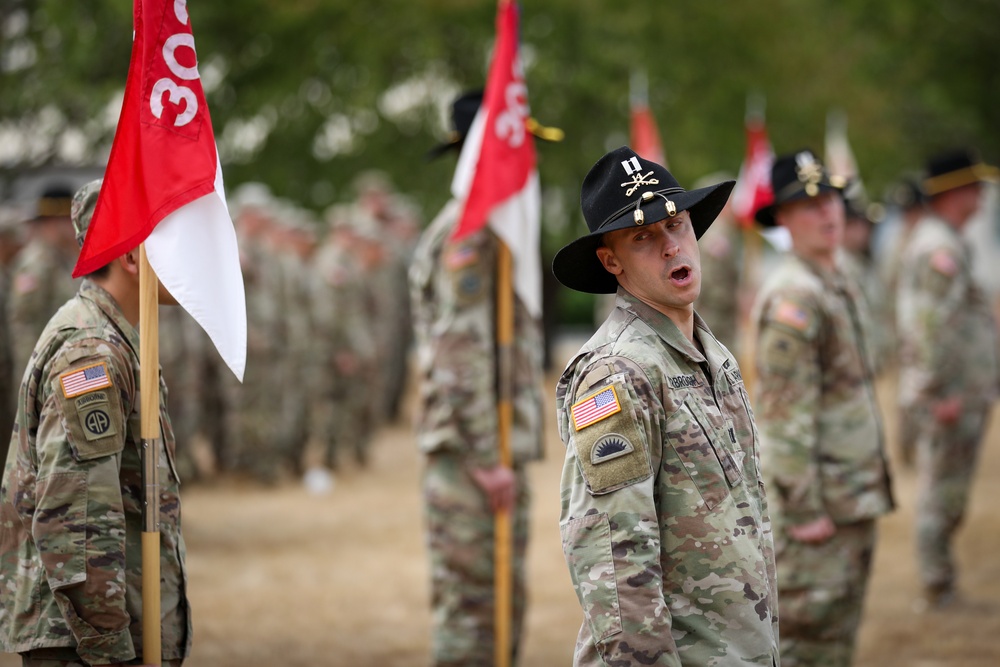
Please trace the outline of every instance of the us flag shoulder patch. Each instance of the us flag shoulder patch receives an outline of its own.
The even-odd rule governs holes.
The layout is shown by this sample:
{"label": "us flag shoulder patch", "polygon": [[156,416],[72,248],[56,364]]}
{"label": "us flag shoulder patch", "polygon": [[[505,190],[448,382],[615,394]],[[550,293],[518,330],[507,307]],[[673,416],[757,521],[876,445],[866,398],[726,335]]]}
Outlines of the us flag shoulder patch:
{"label": "us flag shoulder patch", "polygon": [[572,406],[571,413],[575,429],[578,431],[621,411],[621,407],[614,385],[605,388],[583,399]]}
{"label": "us flag shoulder patch", "polygon": [[104,362],[99,362],[95,364],[61,374],[59,378],[65,398],[70,398],[96,390],[112,386],[112,382]]}

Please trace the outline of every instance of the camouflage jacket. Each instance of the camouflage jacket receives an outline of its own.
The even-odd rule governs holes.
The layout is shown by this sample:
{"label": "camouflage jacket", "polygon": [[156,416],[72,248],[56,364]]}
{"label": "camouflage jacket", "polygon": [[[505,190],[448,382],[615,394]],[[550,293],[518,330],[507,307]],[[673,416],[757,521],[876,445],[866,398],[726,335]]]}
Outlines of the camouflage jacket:
{"label": "camouflage jacket", "polygon": [[996,325],[987,301],[973,277],[969,249],[953,227],[929,214],[918,223],[904,252],[898,287],[898,330],[902,340],[900,390],[900,402],[905,405],[924,404],[947,397],[960,396],[965,400],[987,404],[996,397],[998,377]]}
{"label": "camouflage jacket", "polygon": [[[76,296],[54,315],[38,342],[19,394],[17,419],[0,491],[0,644],[5,652],[18,652],[47,647],[72,647],[87,664],[120,663],[141,655],[141,520],[142,504],[138,336],[109,294],[87,279]],[[188,654],[192,629],[185,592],[184,543],[180,533],[179,484],[173,464],[174,438],[166,412],[166,389],[161,379],[161,426],[163,441],[160,457],[162,659],[180,659]]]}
{"label": "camouflage jacket", "polygon": [[761,432],[765,477],[775,500],[774,517],[796,525],[827,515],[836,522],[847,523],[881,516],[893,507],[884,448],[884,439],[874,388],[867,308],[859,290],[841,270],[827,272],[790,253],[761,289],[754,308],[758,385],[755,400]]}
{"label": "camouflage jacket", "polygon": [[[477,467],[490,467],[498,462],[497,428],[496,279],[496,256],[498,240],[487,228],[453,243],[448,239],[461,211],[458,201],[449,202],[420,238],[409,273],[420,387],[420,403],[417,427],[418,445],[423,452],[449,451],[465,457]],[[515,463],[540,458],[542,437],[541,355],[542,341],[540,322],[529,315],[522,302],[515,297],[514,344],[512,354],[512,410],[511,449]]]}
{"label": "camouflage jacket", "polygon": [[737,362],[696,315],[695,332],[704,354],[681,333],[670,319],[619,289],[615,310],[563,372],[556,394],[559,431],[567,450],[562,479],[561,533],[565,558],[585,617],[576,648],[575,665],[770,665],[778,663],[777,591],[770,519],[760,471],[757,432]]}

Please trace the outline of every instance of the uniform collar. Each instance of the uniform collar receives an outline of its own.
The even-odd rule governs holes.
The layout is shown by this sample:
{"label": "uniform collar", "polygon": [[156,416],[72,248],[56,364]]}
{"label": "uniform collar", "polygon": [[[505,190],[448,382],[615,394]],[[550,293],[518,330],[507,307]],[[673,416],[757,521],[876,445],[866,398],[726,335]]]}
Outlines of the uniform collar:
{"label": "uniform collar", "polygon": [[137,329],[128,322],[116,301],[108,292],[89,279],[84,278],[78,293],[80,297],[93,303],[108,317],[132,348],[136,355],[139,350],[139,338]]}
{"label": "uniform collar", "polygon": [[[692,342],[688,340],[671,319],[664,314],[652,308],[619,286],[616,298],[616,306],[633,312],[644,322],[668,345],[680,352],[694,362],[699,363],[706,361],[705,357]],[[704,323],[699,316],[695,313],[695,331],[697,336],[699,327],[705,327]]]}
{"label": "uniform collar", "polygon": [[841,252],[837,252],[834,269],[827,269],[793,252],[789,255],[800,263],[811,273],[821,280],[826,286],[839,289],[843,287],[845,281],[843,267],[843,258]]}

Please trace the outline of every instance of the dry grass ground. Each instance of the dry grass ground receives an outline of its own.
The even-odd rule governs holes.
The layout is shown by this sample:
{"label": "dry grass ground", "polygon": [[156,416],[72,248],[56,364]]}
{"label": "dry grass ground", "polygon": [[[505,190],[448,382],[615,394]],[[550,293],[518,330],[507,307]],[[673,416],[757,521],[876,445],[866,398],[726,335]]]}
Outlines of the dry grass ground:
{"label": "dry grass ground", "polygon": [[[422,541],[419,487],[420,463],[406,425],[381,432],[369,468],[344,470],[330,495],[314,496],[292,481],[268,491],[229,480],[189,487],[184,494],[184,523],[189,549],[190,595],[194,609],[195,635],[190,667],[324,666],[375,665],[386,667],[417,667],[427,664],[429,620],[426,553]],[[957,544],[963,602],[945,613],[917,614],[911,608],[918,591],[912,545],[914,474],[896,468],[896,488],[900,509],[880,524],[881,537],[856,662],[861,667],[904,665],[915,667],[995,667],[1000,661],[1000,424],[993,420],[967,521]],[[548,458],[531,470],[534,495],[533,526],[529,569],[531,597],[522,667],[568,666],[581,616],[562,559],[557,528],[562,447],[550,419],[547,437]],[[0,667],[20,664],[16,656],[0,655]]]}

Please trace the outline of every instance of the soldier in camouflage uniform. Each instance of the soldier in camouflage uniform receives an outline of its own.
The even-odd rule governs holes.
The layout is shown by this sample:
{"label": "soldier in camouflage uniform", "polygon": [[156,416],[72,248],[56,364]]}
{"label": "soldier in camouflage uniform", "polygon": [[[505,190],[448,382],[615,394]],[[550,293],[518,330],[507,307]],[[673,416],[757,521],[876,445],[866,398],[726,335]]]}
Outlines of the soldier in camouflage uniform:
{"label": "soldier in camouflage uniform", "polygon": [[54,186],[45,190],[37,203],[34,217],[29,221],[29,241],[16,258],[11,274],[11,288],[8,296],[7,313],[13,347],[13,363],[15,371],[12,383],[16,391],[34,345],[46,324],[57,309],[75,294],[77,286],[71,275],[78,252],[69,215],[72,192],[61,186]]}
{"label": "soldier in camouflage uniform", "polygon": [[[0,491],[0,644],[4,651],[21,653],[25,666],[139,664],[142,650],[141,555],[142,504],[138,336],[138,250],[133,250],[85,278],[77,295],[57,312],[41,334],[19,392],[17,419]],[[186,594],[185,549],[180,530],[179,483],[173,465],[174,442],[166,407],[166,387],[161,380],[160,532],[162,664],[177,665],[190,652],[191,620]],[[73,199],[73,223],[81,243],[98,197],[100,180],[85,185]],[[160,302],[175,303],[161,286]]]}
{"label": "soldier in camouflage uniform", "polygon": [[21,248],[22,230],[20,217],[14,207],[0,207],[0,461],[6,460],[8,440],[7,435],[13,426],[17,392],[12,379],[20,376],[22,369],[14,370],[11,352],[11,340],[6,313],[6,305],[9,288],[9,271],[13,258]]}
{"label": "soldier in camouflage uniform", "polygon": [[602,157],[584,179],[581,201],[590,233],[566,246],[555,257],[552,270],[563,286],[598,295],[617,291],[615,309],[561,375],[556,392],[559,430],[566,449],[561,488],[562,508],[560,523],[564,555],[585,617],[577,641],[574,664],[592,666],[779,664],[776,584],[770,518],[760,470],[757,432],[736,358],[716,339],[692,306],[701,288],[698,240],[725,206],[734,181],[685,192],[667,170],[622,147]]}
{"label": "soldier in camouflage uniform", "polygon": [[881,425],[875,397],[867,309],[858,287],[845,274],[839,262],[844,225],[844,203],[840,189],[832,185],[821,163],[811,151],[805,150],[779,158],[771,169],[775,203],[758,211],[755,218],[764,226],[784,225],[790,233],[793,249],[763,284],[754,307],[758,383],[756,404],[762,444],[763,468],[773,502],[780,603],[782,661],[785,667],[811,665],[848,666],[851,662],[876,536],[875,519],[893,509]]}
{"label": "soldier in camouflage uniform", "polygon": [[[486,667],[494,665],[494,511],[510,511],[512,530],[512,651],[515,659],[522,633],[525,605],[525,565],[530,499],[526,463],[542,457],[541,322],[529,314],[520,298],[515,298],[514,346],[512,352],[512,420],[510,436],[513,467],[500,463],[498,445],[496,322],[496,275],[497,237],[487,228],[455,241],[450,238],[461,214],[461,202],[451,199],[420,238],[409,274],[412,299],[419,384],[417,443],[425,458],[423,488],[431,566],[433,621],[432,661],[437,667]],[[453,120],[459,136],[450,147],[459,148],[482,99],[480,94],[466,94],[453,103]]]}
{"label": "soldier in camouflage uniform", "polygon": [[[717,339],[738,355],[741,312],[741,298],[744,292],[742,283],[743,247],[741,234],[727,201],[727,205],[699,243],[703,277],[702,290],[695,305],[698,313],[705,321]],[[694,184],[695,189],[732,178],[728,174],[718,173],[703,178]]]}
{"label": "soldier in camouflage uniform", "polygon": [[330,230],[317,252],[313,265],[310,294],[313,324],[318,345],[316,349],[315,399],[312,403],[312,431],[322,447],[324,464],[332,469],[338,467],[342,455],[351,453],[358,462],[364,462],[373,428],[371,388],[367,381],[369,371],[376,362],[376,353],[367,306],[367,288],[365,284],[362,246],[368,242],[361,239],[343,206],[337,205],[327,211],[326,217]]}
{"label": "soldier in camouflage uniform", "polygon": [[960,233],[979,205],[982,180],[996,174],[969,152],[955,151],[930,159],[924,187],[929,197],[927,212],[917,225],[904,252],[898,286],[898,328],[902,341],[899,400],[903,411],[916,421],[918,481],[917,540],[920,571],[926,602],[937,608],[953,600],[956,576],[951,544],[962,520],[989,411],[997,394],[998,379],[996,326],[988,302],[973,277],[970,250]]}

